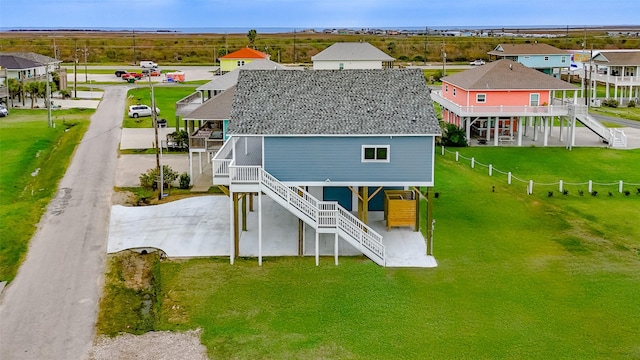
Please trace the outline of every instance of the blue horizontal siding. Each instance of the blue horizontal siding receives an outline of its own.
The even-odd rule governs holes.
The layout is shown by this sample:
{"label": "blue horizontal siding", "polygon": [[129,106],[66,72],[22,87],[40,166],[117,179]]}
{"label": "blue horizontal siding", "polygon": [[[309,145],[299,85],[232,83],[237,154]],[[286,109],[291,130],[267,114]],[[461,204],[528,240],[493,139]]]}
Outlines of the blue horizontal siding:
{"label": "blue horizontal siding", "polygon": [[[519,62],[528,67],[535,68],[541,68],[564,67],[570,67],[571,57],[569,53],[565,55],[532,55],[524,56],[519,56],[518,61]],[[545,61],[544,58],[545,56],[549,56],[549,60]],[[561,62],[564,56],[565,62]]]}
{"label": "blue horizontal siding", "polygon": [[[433,182],[432,168],[434,139],[430,136],[390,137],[264,137],[264,169],[282,181],[317,182],[329,179],[333,182]],[[361,162],[362,145],[390,145],[390,162]]]}

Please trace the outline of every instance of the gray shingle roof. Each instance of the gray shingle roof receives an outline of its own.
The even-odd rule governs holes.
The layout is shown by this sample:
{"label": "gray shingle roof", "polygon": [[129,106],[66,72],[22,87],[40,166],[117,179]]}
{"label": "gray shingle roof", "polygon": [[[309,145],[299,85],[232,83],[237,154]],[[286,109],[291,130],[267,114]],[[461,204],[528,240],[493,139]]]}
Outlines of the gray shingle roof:
{"label": "gray shingle roof", "polygon": [[[30,69],[46,65],[47,64],[58,64],[62,62],[62,60],[57,60],[51,57],[32,52],[5,52],[0,54],[3,59],[2,61],[12,64],[14,67],[5,66],[9,69],[15,70],[22,69]],[[10,58],[14,60],[6,60]]]}
{"label": "gray shingle roof", "polygon": [[593,58],[594,62],[605,65],[614,66],[640,66],[640,51],[628,51],[612,52],[606,51],[608,52],[602,52],[597,55]]}
{"label": "gray shingle roof", "polygon": [[44,65],[37,62],[14,55],[0,54],[0,66],[9,70],[15,70],[30,69],[37,68]]}
{"label": "gray shingle roof", "polygon": [[382,134],[399,135],[440,135],[440,128],[423,74],[419,69],[387,69],[383,70],[334,70],[312,71],[245,71],[240,74],[230,117],[229,132],[233,134],[274,135],[374,135]]}
{"label": "gray shingle roof", "polygon": [[206,102],[190,113],[184,116],[183,119],[188,120],[224,120],[228,119],[231,111],[233,98],[237,88],[234,86],[219,94]]}
{"label": "gray shingle roof", "polygon": [[316,55],[311,57],[312,61],[320,61],[343,60],[363,61],[367,60],[374,61],[394,61],[395,59],[367,42],[342,42],[340,43],[335,43]]}
{"label": "gray shingle roof", "polygon": [[547,44],[541,43],[530,43],[528,44],[500,44],[492,51],[488,52],[488,54],[493,55],[504,56],[527,55],[565,55],[569,54],[567,51],[559,49],[553,46]]}
{"label": "gray shingle roof", "polygon": [[240,70],[260,70],[283,69],[287,69],[282,65],[273,61],[264,59],[265,60],[254,60],[241,67],[234,70],[214,79],[211,81],[197,88],[196,91],[205,91],[209,90],[214,91],[216,90],[223,91],[228,89],[236,84]]}
{"label": "gray shingle roof", "polygon": [[575,88],[572,84],[543,73],[537,70],[529,68],[519,63],[509,60],[503,59],[488,63],[488,64],[448,76],[442,78],[442,82],[447,82],[466,90],[506,90],[510,89],[527,90],[574,90]]}

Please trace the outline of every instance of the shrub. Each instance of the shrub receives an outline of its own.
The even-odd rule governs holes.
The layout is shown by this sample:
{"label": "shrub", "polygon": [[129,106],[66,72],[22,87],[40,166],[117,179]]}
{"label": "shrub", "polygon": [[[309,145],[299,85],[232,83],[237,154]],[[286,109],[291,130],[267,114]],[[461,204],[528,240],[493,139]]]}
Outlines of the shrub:
{"label": "shrub", "polygon": [[174,139],[176,143],[176,147],[182,149],[187,149],[188,147],[189,136],[187,131],[185,130],[178,130],[172,134]]}
{"label": "shrub", "polygon": [[618,100],[609,98],[610,99],[606,99],[603,101],[603,105],[609,107],[616,108],[620,105],[619,104]]}
{"label": "shrub", "polygon": [[188,173],[184,172],[185,173],[180,174],[179,181],[179,188],[182,189],[189,189],[190,185],[190,177]]}
{"label": "shrub", "polygon": [[71,94],[69,90],[65,89],[61,89],[60,91],[59,89],[60,96],[64,99],[70,98],[71,96]]}
{"label": "shrub", "polygon": [[627,107],[633,108],[637,105],[636,104],[635,100],[630,100],[627,105]]}
{"label": "shrub", "polygon": [[[157,188],[157,182],[159,178],[158,169],[155,167],[150,169],[145,173],[141,174],[139,178],[140,180],[140,185],[145,188]],[[163,173],[163,188],[170,188],[170,186],[178,177],[178,173],[172,170],[170,166],[166,165],[162,165]]]}
{"label": "shrub", "polygon": [[441,144],[445,146],[462,147],[468,146],[465,131],[454,124],[449,123],[441,122],[442,134],[441,140]]}

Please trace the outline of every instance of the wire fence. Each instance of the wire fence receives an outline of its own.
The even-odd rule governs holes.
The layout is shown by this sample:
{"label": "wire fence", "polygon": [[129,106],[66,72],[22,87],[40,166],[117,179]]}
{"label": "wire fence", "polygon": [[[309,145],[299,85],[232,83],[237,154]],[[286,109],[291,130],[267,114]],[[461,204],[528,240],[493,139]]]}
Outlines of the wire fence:
{"label": "wire fence", "polygon": [[[582,182],[567,182],[560,180],[553,182],[538,182],[531,179],[523,179],[516,176],[510,171],[504,171],[496,168],[491,164],[485,164],[478,161],[473,157],[466,157],[462,155],[457,151],[451,151],[442,146],[441,149],[441,155],[454,154],[456,163],[464,160],[469,162],[471,168],[475,169],[477,165],[488,169],[488,176],[493,176],[496,173],[507,176],[507,184],[512,185],[515,181],[526,185],[526,191],[528,195],[532,195],[535,189],[540,187],[556,189],[564,195],[568,194],[568,187],[575,187],[580,196],[584,195],[583,187],[587,186],[587,194],[594,196],[598,195],[598,191],[594,190],[594,186],[607,190],[610,197],[613,191],[627,195],[634,193],[640,196],[640,183],[624,182],[623,180],[608,182],[596,182],[589,180]],[[549,196],[553,195],[553,191],[547,191]],[[632,191],[628,188],[636,188]]]}

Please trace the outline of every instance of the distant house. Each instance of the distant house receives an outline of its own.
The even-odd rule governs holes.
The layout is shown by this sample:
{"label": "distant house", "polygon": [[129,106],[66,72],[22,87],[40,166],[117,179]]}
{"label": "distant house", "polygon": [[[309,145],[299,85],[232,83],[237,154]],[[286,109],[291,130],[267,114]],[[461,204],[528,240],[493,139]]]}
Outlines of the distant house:
{"label": "distant house", "polygon": [[464,129],[468,140],[474,138],[480,143],[506,144],[522,146],[524,136],[535,142],[540,140],[538,134],[542,133],[542,145],[547,147],[548,139],[554,128],[554,118],[561,118],[561,124],[557,130],[561,141],[569,141],[573,145],[573,140],[570,135],[577,121],[581,122],[610,145],[622,147],[626,145],[624,134],[607,128],[588,114],[586,106],[566,98],[566,92],[573,90],[576,96],[579,89],[567,82],[554,78],[510,60],[499,60],[466,71],[442,78],[442,90],[432,92],[432,98],[443,108],[443,120]]}
{"label": "distant house", "polygon": [[189,134],[189,142],[190,178],[195,181],[193,165],[194,161],[193,156],[198,154],[199,174],[203,173],[202,155],[206,153],[207,159],[219,149],[227,138],[226,131],[228,120],[228,115],[231,109],[231,103],[240,71],[259,70],[287,70],[284,66],[270,60],[255,60],[221,76],[217,76],[209,82],[196,88],[195,92],[178,101],[176,105],[176,116],[182,119]]}
{"label": "distant house", "polygon": [[[51,74],[58,73],[60,81],[59,89],[65,89],[67,77],[65,69],[60,67],[62,61],[43,55],[31,52],[13,52],[11,53],[5,52],[0,54],[0,69],[2,69],[2,78],[6,74],[6,79],[15,79],[22,83],[33,81],[45,81],[48,77],[51,82]],[[5,83],[4,80],[0,85],[0,97],[6,97],[8,92],[4,89]]]}
{"label": "distant house", "polygon": [[313,62],[313,70],[331,70],[354,69],[374,69],[391,68],[395,59],[368,43],[364,42],[343,42],[339,43],[335,43],[311,58]]}
{"label": "distant house", "polygon": [[568,70],[571,65],[571,54],[564,50],[559,49],[547,44],[537,43],[513,44],[500,44],[492,51],[488,52],[489,55],[494,56],[498,59],[506,59],[521,63],[526,66],[543,72],[549,75],[559,76],[562,70]]}
{"label": "distant house", "polygon": [[[231,261],[238,255],[240,238],[239,198],[257,195],[259,200],[265,194],[304,224],[315,231],[316,264],[318,260],[318,242],[334,242],[337,262],[338,237],[380,265],[398,266],[390,262],[383,236],[371,227],[369,211],[384,211],[385,190],[399,189],[394,199],[408,205],[416,204],[421,195],[414,190],[418,187],[432,187],[434,183],[434,159],[435,137],[440,135],[440,129],[422,72],[418,70],[385,69],[381,70],[289,71],[242,71],[239,76],[228,128],[230,138],[216,154],[213,160],[213,183],[227,188],[232,212],[230,237]],[[419,206],[411,206],[404,214],[420,238],[415,219],[420,217]],[[290,241],[264,234],[258,224],[258,241]],[[303,232],[292,236],[292,241],[303,241]],[[397,215],[395,211],[387,213],[387,221]],[[358,209],[358,217],[350,213]],[[258,204],[260,218],[263,211]]]}
{"label": "distant house", "polygon": [[230,72],[255,60],[268,59],[270,58],[270,55],[264,53],[250,48],[244,48],[223,56],[219,58],[220,66],[220,72],[225,73]]}
{"label": "distant house", "polygon": [[[625,51],[601,51],[593,57],[593,62],[597,68],[593,68],[594,71],[589,75],[591,80],[595,82],[603,82],[606,86],[606,97],[616,98],[621,102],[636,99],[640,99],[640,50]],[[610,93],[610,87],[613,87],[613,94]]]}

